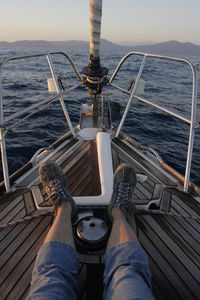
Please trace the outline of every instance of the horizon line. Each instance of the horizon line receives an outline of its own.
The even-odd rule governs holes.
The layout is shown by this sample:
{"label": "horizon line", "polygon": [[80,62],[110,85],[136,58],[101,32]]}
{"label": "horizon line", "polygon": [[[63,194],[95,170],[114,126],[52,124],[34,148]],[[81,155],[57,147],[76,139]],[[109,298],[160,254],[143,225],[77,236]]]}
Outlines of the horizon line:
{"label": "horizon line", "polygon": [[[129,46],[126,44],[134,44],[135,46],[138,45],[152,45],[164,43],[169,42],[176,42],[180,43],[185,44],[189,43],[195,45],[200,46],[200,44],[188,41],[182,41],[173,39],[169,40],[161,41],[157,42],[153,41],[133,42],[129,41],[119,42],[121,41],[116,42],[105,38],[101,38],[101,40],[105,40],[114,44],[116,44],[122,46]],[[74,39],[56,40],[37,39],[20,39],[12,41],[0,40],[0,43],[10,43],[10,44],[18,42],[25,42],[23,41],[32,42],[40,41],[47,42],[67,42],[71,41],[80,42],[89,42],[89,40],[79,39]]]}

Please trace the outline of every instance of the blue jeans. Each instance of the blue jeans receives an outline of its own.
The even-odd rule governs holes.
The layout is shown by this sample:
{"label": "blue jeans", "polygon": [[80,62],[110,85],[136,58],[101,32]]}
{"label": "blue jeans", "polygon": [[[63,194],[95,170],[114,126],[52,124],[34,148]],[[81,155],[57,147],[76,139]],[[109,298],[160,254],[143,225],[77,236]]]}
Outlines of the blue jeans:
{"label": "blue jeans", "polygon": [[[42,300],[76,299],[76,292],[79,262],[77,253],[71,246],[58,242],[49,242],[42,246],[38,253],[32,277],[31,288],[27,299]],[[154,299],[151,290],[151,275],[146,255],[141,246],[133,242],[128,242],[112,248],[106,253],[105,258],[104,285],[104,299],[118,299],[122,300],[133,299]]]}

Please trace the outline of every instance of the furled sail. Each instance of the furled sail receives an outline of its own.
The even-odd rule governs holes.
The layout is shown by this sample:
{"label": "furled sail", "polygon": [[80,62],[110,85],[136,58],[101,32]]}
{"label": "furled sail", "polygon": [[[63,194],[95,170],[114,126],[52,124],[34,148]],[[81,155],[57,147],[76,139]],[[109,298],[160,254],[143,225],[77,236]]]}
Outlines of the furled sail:
{"label": "furled sail", "polygon": [[91,55],[95,58],[99,57],[100,38],[101,30],[101,26],[102,8],[102,0],[90,0],[90,55]]}
{"label": "furled sail", "polygon": [[90,52],[89,56],[88,65],[87,67],[83,68],[82,74],[85,79],[85,85],[88,86],[88,91],[91,96],[93,95],[96,97],[97,94],[101,94],[102,88],[102,86],[106,85],[108,81],[107,82],[107,77],[108,69],[104,67],[101,66],[100,61],[99,49],[100,47],[101,24],[102,10],[102,0],[90,0]]}

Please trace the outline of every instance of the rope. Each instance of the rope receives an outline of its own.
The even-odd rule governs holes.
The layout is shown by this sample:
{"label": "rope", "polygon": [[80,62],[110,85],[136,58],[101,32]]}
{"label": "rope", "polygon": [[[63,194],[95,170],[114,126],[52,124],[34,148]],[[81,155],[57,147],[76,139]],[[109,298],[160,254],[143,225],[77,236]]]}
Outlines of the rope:
{"label": "rope", "polygon": [[36,219],[43,216],[48,216],[52,215],[53,217],[54,213],[52,210],[48,210],[50,211],[40,212],[34,215],[29,216],[25,216],[24,218],[19,219],[9,222],[5,223],[1,225],[0,226],[0,230],[2,230],[8,227],[17,225],[23,223],[28,222],[32,220]]}
{"label": "rope", "polygon": [[[136,215],[156,215],[167,216],[183,218],[199,221],[200,221],[200,217],[193,216],[189,215],[184,215],[176,214],[168,212],[164,212],[155,210],[148,210],[140,209],[136,211]],[[26,216],[23,218],[0,225],[0,230],[2,230],[8,227],[13,226],[33,220],[43,216],[46,216],[55,215],[53,211],[52,210],[48,210],[50,211],[40,212],[34,215],[28,216]]]}

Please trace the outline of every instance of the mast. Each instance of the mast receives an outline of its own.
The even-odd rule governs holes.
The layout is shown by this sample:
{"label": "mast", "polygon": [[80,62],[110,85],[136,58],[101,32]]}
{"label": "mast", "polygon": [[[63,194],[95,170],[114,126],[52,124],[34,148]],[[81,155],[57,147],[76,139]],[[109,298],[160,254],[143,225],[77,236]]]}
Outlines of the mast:
{"label": "mast", "polygon": [[99,60],[99,52],[100,42],[101,28],[102,8],[102,0],[90,0],[90,8],[89,6],[90,14],[90,58],[93,60]]}
{"label": "mast", "polygon": [[100,48],[101,23],[102,13],[102,0],[90,0],[90,50],[88,66],[84,68],[82,72],[84,79],[86,79],[86,86],[88,86],[88,90],[90,95],[93,95],[100,94],[102,89],[102,86],[106,84],[107,82],[106,76],[108,72],[107,68],[102,67],[100,64],[100,54],[99,56]]}

